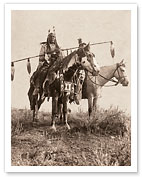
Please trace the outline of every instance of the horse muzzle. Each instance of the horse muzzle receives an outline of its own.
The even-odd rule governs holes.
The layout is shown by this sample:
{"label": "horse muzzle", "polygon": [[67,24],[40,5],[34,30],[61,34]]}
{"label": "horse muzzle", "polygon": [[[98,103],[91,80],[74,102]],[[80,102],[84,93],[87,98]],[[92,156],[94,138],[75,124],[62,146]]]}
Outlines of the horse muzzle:
{"label": "horse muzzle", "polygon": [[129,81],[126,79],[125,79],[121,82],[122,86],[126,86],[125,87],[129,85]]}
{"label": "horse muzzle", "polygon": [[98,75],[100,71],[101,70],[96,70],[98,71],[94,70],[92,73],[93,76],[98,76]]}
{"label": "horse muzzle", "polygon": [[121,84],[124,86],[128,86],[129,82],[125,82]]}

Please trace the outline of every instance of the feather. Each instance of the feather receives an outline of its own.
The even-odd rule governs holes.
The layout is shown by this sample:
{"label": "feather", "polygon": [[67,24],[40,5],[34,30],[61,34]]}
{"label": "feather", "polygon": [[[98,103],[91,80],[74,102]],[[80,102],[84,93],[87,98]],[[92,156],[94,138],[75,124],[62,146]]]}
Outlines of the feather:
{"label": "feather", "polygon": [[31,64],[29,58],[27,61],[27,70],[30,75],[31,72]]}
{"label": "feather", "polygon": [[14,79],[15,68],[14,67],[14,62],[11,62],[11,81],[15,80]]}
{"label": "feather", "polygon": [[48,36],[50,33],[50,28],[48,31]]}
{"label": "feather", "polygon": [[115,51],[113,42],[111,40],[110,45],[110,50],[112,58],[114,58],[115,54]]}

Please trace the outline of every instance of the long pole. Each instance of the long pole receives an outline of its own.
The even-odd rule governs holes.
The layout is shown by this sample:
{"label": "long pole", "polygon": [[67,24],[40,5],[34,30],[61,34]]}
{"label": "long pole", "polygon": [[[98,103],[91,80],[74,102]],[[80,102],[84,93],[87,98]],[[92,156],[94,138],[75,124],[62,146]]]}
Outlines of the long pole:
{"label": "long pole", "polygon": [[[96,45],[108,43],[111,43],[113,41],[108,41],[104,42],[94,43],[90,44],[91,46]],[[76,49],[80,47],[75,47],[71,48],[61,49],[63,51],[67,50]]]}
{"label": "long pole", "polygon": [[[27,57],[22,59],[11,61],[14,63],[22,61],[29,59],[35,58],[40,56],[44,56],[42,55],[37,55],[35,56]],[[111,43],[113,41],[105,41],[107,42],[102,42],[94,43],[90,44],[91,46],[96,45],[108,43]],[[77,49],[80,47],[71,47],[73,48],[60,49],[63,51],[72,50],[73,49]]]}
{"label": "long pole", "polygon": [[11,61],[14,63],[25,60],[38,57],[40,56],[44,56],[42,55],[38,55],[34,56],[28,57],[22,59]]}

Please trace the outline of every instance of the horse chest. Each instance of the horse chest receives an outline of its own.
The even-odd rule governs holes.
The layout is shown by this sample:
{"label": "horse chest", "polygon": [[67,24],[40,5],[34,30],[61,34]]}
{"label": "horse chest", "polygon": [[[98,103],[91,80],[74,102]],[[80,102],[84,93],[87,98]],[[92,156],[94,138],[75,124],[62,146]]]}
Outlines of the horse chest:
{"label": "horse chest", "polygon": [[92,96],[90,95],[95,96],[97,95],[97,89],[94,85],[90,84],[87,84],[86,91],[88,96]]}

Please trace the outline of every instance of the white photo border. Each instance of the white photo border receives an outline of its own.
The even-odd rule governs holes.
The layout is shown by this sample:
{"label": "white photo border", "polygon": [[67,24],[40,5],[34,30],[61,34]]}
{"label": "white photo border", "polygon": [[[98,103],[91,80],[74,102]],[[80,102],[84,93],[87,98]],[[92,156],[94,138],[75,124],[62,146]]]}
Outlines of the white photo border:
{"label": "white photo border", "polygon": [[[137,172],[137,5],[135,4],[5,4],[5,172]],[[131,10],[131,84],[132,82],[131,89],[131,166],[37,166],[11,166],[11,85],[10,87],[11,79],[11,23],[11,10]]]}

